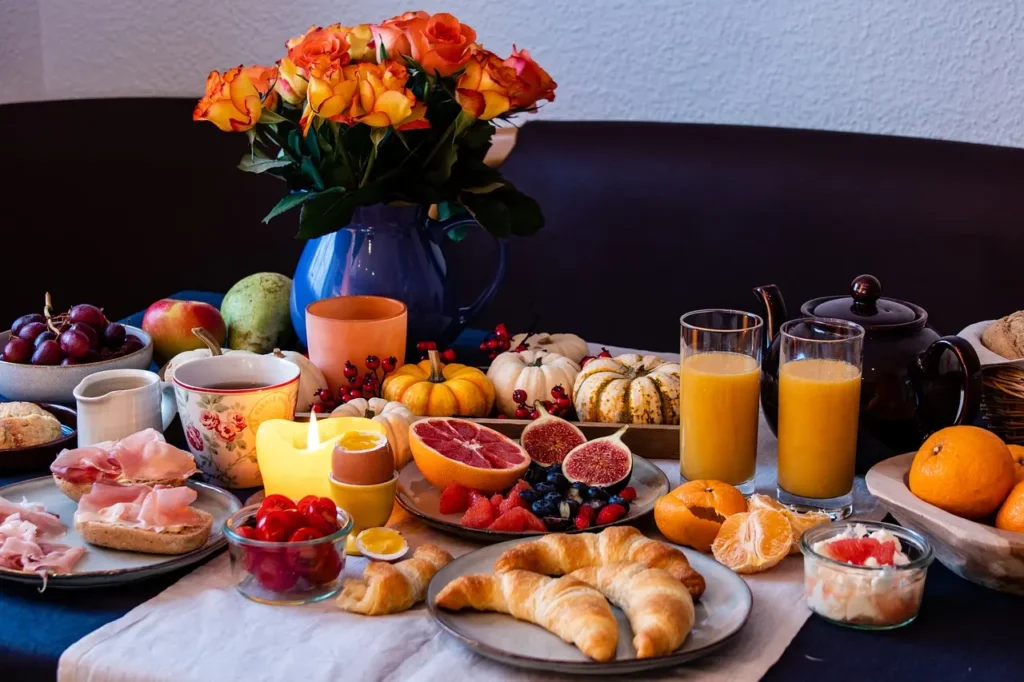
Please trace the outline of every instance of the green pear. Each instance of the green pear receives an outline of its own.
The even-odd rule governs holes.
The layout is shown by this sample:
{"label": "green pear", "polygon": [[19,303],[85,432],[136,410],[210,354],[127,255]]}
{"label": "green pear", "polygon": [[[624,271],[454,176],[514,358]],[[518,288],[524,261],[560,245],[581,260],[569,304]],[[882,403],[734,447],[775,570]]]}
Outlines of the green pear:
{"label": "green pear", "polygon": [[243,279],[230,288],[222,301],[221,314],[228,328],[227,347],[233,350],[246,350],[263,354],[271,352],[275,347],[288,347],[292,334],[289,305],[292,282],[288,277],[275,273],[257,273]]}

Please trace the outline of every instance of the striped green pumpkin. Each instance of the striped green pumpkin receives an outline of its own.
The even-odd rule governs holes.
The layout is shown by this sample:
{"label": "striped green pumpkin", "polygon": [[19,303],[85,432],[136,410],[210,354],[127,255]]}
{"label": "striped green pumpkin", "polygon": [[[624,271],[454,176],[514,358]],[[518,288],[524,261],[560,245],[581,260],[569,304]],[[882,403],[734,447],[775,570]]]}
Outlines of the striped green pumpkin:
{"label": "striped green pumpkin", "polygon": [[576,411],[580,422],[652,424],[666,424],[675,425],[679,423],[679,409],[680,367],[678,363],[665,361],[654,355],[625,354],[612,358],[598,358],[587,362],[578,375],[574,384],[573,397]]}

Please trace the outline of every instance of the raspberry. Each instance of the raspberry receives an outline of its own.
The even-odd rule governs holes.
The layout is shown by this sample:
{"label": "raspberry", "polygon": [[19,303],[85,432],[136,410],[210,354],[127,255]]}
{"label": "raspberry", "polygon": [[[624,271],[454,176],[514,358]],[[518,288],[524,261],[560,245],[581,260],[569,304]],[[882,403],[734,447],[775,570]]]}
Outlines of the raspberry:
{"label": "raspberry", "polygon": [[457,483],[452,483],[441,493],[439,505],[439,510],[441,514],[463,513],[470,507],[470,493],[469,489]]}
{"label": "raspberry", "polygon": [[616,504],[608,504],[600,510],[596,518],[595,525],[603,525],[615,522],[625,515],[626,510],[623,506]]}
{"label": "raspberry", "polygon": [[494,510],[487,498],[481,498],[471,505],[462,518],[461,523],[463,526],[480,529],[486,528],[495,521],[495,516]]}
{"label": "raspberry", "polygon": [[595,515],[595,512],[593,508],[588,506],[581,506],[574,521],[574,524],[577,530],[583,530],[591,526]]}

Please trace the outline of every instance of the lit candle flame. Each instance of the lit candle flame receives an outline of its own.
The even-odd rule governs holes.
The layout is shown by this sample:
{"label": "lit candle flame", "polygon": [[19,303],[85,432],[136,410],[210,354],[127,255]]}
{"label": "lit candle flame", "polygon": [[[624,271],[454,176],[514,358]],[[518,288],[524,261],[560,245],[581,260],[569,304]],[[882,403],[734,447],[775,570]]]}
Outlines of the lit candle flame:
{"label": "lit candle flame", "polygon": [[307,440],[306,449],[313,449],[319,447],[321,443],[320,440],[316,417],[316,410],[312,410],[310,414],[307,436]]}

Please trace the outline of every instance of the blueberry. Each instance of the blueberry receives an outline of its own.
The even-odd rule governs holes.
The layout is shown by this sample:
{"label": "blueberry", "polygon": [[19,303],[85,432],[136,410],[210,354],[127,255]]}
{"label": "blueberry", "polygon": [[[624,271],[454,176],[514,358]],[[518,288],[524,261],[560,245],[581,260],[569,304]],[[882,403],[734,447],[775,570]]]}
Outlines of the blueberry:
{"label": "blueberry", "polygon": [[545,494],[543,499],[550,501],[556,505],[561,502],[563,498],[559,492],[553,491]]}
{"label": "blueberry", "polygon": [[543,495],[552,492],[557,492],[556,488],[553,484],[545,482],[539,482],[534,486],[534,490],[538,493]]}
{"label": "blueberry", "polygon": [[609,495],[605,488],[598,486],[593,486],[588,489],[587,497],[592,500],[599,500],[603,502],[607,502]]}
{"label": "blueberry", "polygon": [[525,489],[519,492],[520,499],[527,504],[531,504],[538,499],[540,499],[540,495],[536,490],[530,489]]}
{"label": "blueberry", "polygon": [[617,504],[622,506],[628,509],[628,503],[625,499],[618,495],[613,495],[609,497],[608,502],[610,504]]}
{"label": "blueberry", "polygon": [[544,468],[532,462],[525,476],[525,480],[532,485],[535,485],[540,482],[543,481],[547,474]]}
{"label": "blueberry", "polygon": [[545,481],[554,485],[558,490],[563,492],[567,490],[569,486],[568,481],[564,475],[559,471],[547,473]]}
{"label": "blueberry", "polygon": [[575,490],[579,494],[582,499],[587,499],[587,495],[588,487],[585,483],[577,481],[571,484],[570,487],[571,490]]}
{"label": "blueberry", "polygon": [[549,517],[558,515],[558,509],[553,503],[545,499],[538,500],[531,505],[531,510],[537,517]]}
{"label": "blueberry", "polygon": [[562,467],[561,463],[556,463],[546,466],[548,467],[543,467],[546,473],[550,474],[555,472],[560,473],[562,472]]}

